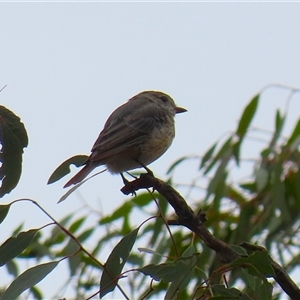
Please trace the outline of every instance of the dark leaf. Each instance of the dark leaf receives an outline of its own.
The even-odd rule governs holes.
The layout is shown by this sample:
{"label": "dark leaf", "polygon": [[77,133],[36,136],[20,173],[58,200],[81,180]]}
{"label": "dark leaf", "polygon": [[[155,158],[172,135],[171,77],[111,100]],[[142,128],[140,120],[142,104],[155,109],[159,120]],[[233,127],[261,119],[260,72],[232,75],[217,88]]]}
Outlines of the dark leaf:
{"label": "dark leaf", "polygon": [[214,167],[219,160],[222,160],[227,159],[228,161],[228,156],[229,158],[232,152],[232,145],[233,147],[232,141],[232,137],[229,137],[224,143],[211,162],[206,168],[204,174],[205,175]]}
{"label": "dark leaf", "polygon": [[47,263],[36,266],[31,268],[27,270],[15,279],[6,290],[5,290],[0,299],[2,300],[11,299],[15,299],[23,292],[29,288],[34,286],[50,273],[59,263],[59,261],[55,261],[53,262]]}
{"label": "dark leaf", "polygon": [[0,224],[1,224],[7,215],[10,208],[10,205],[12,204],[7,204],[9,205],[0,205]]}
{"label": "dark leaf", "polygon": [[5,266],[7,269],[9,274],[11,274],[14,278],[18,276],[19,272],[18,267],[15,261],[13,260],[11,260],[6,262]]}
{"label": "dark leaf", "polygon": [[32,241],[35,235],[39,229],[31,229],[30,231],[24,232],[19,233],[16,237],[12,237],[5,241],[5,243],[0,246],[0,266],[4,265],[5,263],[18,255],[26,249]]}
{"label": "dark leaf", "polygon": [[237,128],[236,133],[240,140],[241,139],[245,136],[245,135],[252,120],[256,112],[258,105],[260,95],[259,94],[255,96],[245,108]]}
{"label": "dark leaf", "polygon": [[299,145],[300,141],[299,142],[300,130],[300,118],[297,122],[295,127],[290,137],[287,142],[287,146],[289,146],[293,148],[294,151],[298,145]]}
{"label": "dark leaf", "polygon": [[256,95],[245,108],[237,128],[236,135],[238,136],[238,140],[234,143],[233,148],[233,154],[237,165],[239,165],[240,159],[240,150],[244,137],[246,134],[250,124],[256,112],[258,104],[259,99],[259,95]]}
{"label": "dark leaf", "polygon": [[151,277],[156,281],[163,280],[166,282],[172,282],[176,280],[182,281],[192,269],[195,265],[198,260],[198,254],[194,254],[188,257],[182,257],[172,262],[159,264],[157,265],[151,264],[138,269],[142,273]]}
{"label": "dark leaf", "polygon": [[19,181],[21,175],[22,167],[22,158],[23,150],[28,144],[28,138],[26,130],[24,124],[21,122],[19,117],[9,110],[3,106],[0,106],[0,142],[2,146],[0,153],[0,161],[2,165],[0,169],[0,180],[2,180],[2,184],[0,188],[0,197],[2,197],[6,194],[11,192],[15,188]]}
{"label": "dark leaf", "polygon": [[114,290],[118,282],[120,275],[125,264],[127,260],[131,250],[135,242],[139,228],[137,228],[124,237],[116,246],[112,251],[107,260],[105,266],[100,282],[100,298],[104,297],[108,293]]}
{"label": "dark leaf", "polygon": [[211,288],[215,296],[208,299],[213,300],[251,300],[253,299],[246,295],[248,294],[242,293],[238,289],[234,288],[227,288],[223,285],[219,284],[221,285],[215,284],[217,285],[212,285]]}
{"label": "dark leaf", "polygon": [[77,155],[68,159],[61,164],[52,174],[49,179],[47,184],[51,184],[59,180],[65,176],[66,175],[70,173],[70,165],[76,165],[74,166],[78,167],[82,166],[85,163],[88,158],[88,156],[86,155]]}
{"label": "dark leaf", "polygon": [[184,252],[182,255],[181,263],[180,264],[176,263],[177,275],[177,279],[173,280],[169,287],[165,296],[165,300],[172,300],[178,291],[180,292],[184,290],[189,283],[194,273],[194,271],[196,264],[199,259],[197,254],[195,254],[195,250],[193,245],[191,244]]}
{"label": "dark leaf", "polygon": [[76,255],[69,257],[68,262],[70,273],[70,275],[71,277],[75,275],[78,268],[82,261],[82,252],[78,252]]}
{"label": "dark leaf", "polygon": [[267,251],[263,251],[259,252],[255,252],[247,257],[245,257],[239,258],[233,261],[230,265],[233,266],[242,266],[247,268],[249,273],[254,276],[259,276],[260,278],[259,273],[260,273],[265,277],[270,277],[275,275],[274,271],[271,265],[271,261],[270,259]]}

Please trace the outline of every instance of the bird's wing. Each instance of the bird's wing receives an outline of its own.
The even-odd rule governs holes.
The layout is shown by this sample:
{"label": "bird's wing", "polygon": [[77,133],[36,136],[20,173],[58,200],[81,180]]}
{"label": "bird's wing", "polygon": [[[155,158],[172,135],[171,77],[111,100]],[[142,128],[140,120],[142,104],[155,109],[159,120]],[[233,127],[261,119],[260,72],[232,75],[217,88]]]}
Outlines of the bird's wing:
{"label": "bird's wing", "polygon": [[117,154],[124,151],[130,147],[144,140],[147,135],[159,121],[160,117],[160,113],[151,105],[145,105],[137,109],[135,107],[135,113],[128,111],[128,106],[125,104],[117,109],[109,118],[94,145],[92,149],[93,153],[90,160],[94,161],[101,160],[109,156]]}

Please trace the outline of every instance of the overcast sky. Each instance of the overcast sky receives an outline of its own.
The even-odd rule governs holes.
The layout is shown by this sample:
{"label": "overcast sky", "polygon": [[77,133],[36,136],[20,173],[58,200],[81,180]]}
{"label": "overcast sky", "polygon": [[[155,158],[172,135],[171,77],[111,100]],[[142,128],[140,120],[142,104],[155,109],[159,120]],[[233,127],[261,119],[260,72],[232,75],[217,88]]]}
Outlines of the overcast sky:
{"label": "overcast sky", "polygon": [[[226,132],[234,130],[241,111],[254,94],[270,83],[280,83],[300,88],[300,23],[299,19],[300,3],[233,3],[0,3],[0,87],[7,86],[0,94],[0,103],[20,116],[28,131],[29,145],[24,154],[23,174],[18,187],[0,201],[7,203],[17,198],[28,197],[35,199],[58,220],[81,204],[76,193],[66,201],[57,206],[56,201],[66,192],[61,188],[68,178],[50,186],[45,185],[49,176],[61,162],[76,154],[88,154],[107,118],[113,110],[134,95],[145,90],[161,90],[171,95],[178,105],[188,108],[187,113],[176,116],[176,137],[172,146],[166,154],[150,166],[157,176],[165,179],[168,166],[178,157],[191,154],[201,154]],[[120,204],[126,197],[119,192],[122,183],[119,177],[105,173],[91,180],[82,187],[80,192],[87,202],[109,213],[113,208],[110,203]],[[14,205],[5,224],[8,229],[0,231],[0,244],[11,234],[9,227],[16,228],[25,218],[28,229],[50,221],[28,203]],[[288,91],[272,88],[264,93],[255,125],[269,129],[273,128],[275,109],[284,106]],[[300,113],[300,96],[295,94],[291,106],[291,127]],[[199,162],[188,167],[196,171]]]}

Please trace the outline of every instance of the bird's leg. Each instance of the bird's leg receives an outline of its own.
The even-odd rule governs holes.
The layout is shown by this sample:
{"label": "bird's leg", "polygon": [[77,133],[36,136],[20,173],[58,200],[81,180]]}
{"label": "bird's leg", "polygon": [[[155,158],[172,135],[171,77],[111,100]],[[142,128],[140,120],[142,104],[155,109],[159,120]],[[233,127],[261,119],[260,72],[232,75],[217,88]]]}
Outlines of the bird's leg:
{"label": "bird's leg", "polygon": [[123,183],[125,186],[129,184],[129,182],[125,177],[122,172],[121,174],[120,172],[121,178],[122,176]]}
{"label": "bird's leg", "polygon": [[136,196],[136,193],[134,189],[130,188],[131,186],[131,182],[127,180],[123,174],[124,173],[120,173],[121,177],[122,177],[123,183],[125,187],[129,187],[131,191],[132,197],[133,195]]}
{"label": "bird's leg", "polygon": [[150,176],[154,177],[154,175],[152,171],[150,169],[137,159],[135,159],[141,166],[142,167],[145,169]]}

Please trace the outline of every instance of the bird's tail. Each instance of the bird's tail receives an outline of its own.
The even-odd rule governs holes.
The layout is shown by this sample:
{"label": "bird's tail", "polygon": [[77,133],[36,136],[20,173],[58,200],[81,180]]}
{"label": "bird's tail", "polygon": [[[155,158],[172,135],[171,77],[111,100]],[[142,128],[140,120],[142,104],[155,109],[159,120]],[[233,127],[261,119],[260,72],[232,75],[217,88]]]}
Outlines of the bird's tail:
{"label": "bird's tail", "polygon": [[67,182],[64,186],[64,188],[68,187],[74,184],[76,184],[80,182],[87,177],[90,172],[96,167],[93,163],[87,163],[78,173]]}

